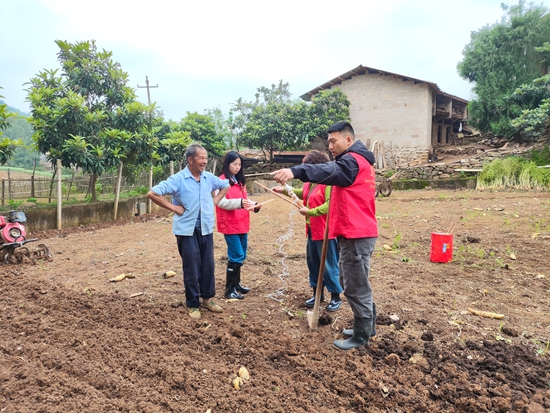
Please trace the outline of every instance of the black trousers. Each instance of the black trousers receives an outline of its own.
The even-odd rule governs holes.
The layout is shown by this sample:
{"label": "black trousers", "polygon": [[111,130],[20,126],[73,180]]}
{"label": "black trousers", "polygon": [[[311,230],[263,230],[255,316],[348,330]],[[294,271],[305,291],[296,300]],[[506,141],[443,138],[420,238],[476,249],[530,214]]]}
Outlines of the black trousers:
{"label": "black trousers", "polygon": [[186,303],[186,307],[200,307],[200,298],[208,299],[215,296],[215,287],[213,234],[201,235],[201,229],[196,227],[192,236],[177,236],[178,251],[182,259],[182,264]]}

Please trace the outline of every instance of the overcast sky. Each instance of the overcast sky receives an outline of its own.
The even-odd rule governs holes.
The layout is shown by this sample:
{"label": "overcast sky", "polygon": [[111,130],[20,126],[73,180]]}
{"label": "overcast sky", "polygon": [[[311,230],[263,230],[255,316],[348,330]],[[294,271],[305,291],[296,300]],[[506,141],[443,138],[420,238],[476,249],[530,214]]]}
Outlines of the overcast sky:
{"label": "overcast sky", "polygon": [[[69,0],[45,0],[5,1],[0,2],[0,84],[5,102],[24,111],[29,111],[23,84],[42,70],[59,68],[55,40],[78,41],[95,40],[98,48],[113,52],[113,57],[129,75],[130,87],[145,86],[145,75],[155,88],[150,90],[151,98],[164,112],[167,119],[180,120],[189,111],[202,113],[206,109],[218,107],[226,113],[239,96],[251,101],[257,88],[282,81],[289,82],[292,95],[296,97],[360,65],[372,67],[436,83],[443,91],[467,99],[471,98],[470,85],[458,76],[456,68],[472,32],[500,20],[504,13],[500,6],[502,0],[401,0],[340,2],[321,0],[294,0],[260,1],[234,0],[156,1],[96,0],[92,2]],[[146,89],[137,89],[139,100],[147,102]]]}

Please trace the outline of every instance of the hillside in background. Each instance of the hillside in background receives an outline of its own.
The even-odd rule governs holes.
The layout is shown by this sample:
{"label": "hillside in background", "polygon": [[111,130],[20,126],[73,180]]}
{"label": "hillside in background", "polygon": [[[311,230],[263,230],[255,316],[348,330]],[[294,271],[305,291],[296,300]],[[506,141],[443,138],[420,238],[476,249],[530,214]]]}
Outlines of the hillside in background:
{"label": "hillside in background", "polygon": [[[10,112],[18,114],[18,116],[22,116],[26,117],[30,116],[30,114],[23,112],[16,108],[12,107],[9,105],[7,105],[7,110]],[[0,104],[7,104],[6,102],[0,99]]]}

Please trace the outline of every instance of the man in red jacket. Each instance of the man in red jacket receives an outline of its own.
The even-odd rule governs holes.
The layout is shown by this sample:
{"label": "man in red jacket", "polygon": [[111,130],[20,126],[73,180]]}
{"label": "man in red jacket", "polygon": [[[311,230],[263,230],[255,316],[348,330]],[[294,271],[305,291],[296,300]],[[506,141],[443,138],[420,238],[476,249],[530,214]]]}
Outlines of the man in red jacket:
{"label": "man in red jacket", "polygon": [[369,281],[370,260],[378,237],[378,230],[375,212],[375,189],[374,156],[361,141],[355,141],[355,135],[351,124],[347,122],[338,122],[327,129],[329,148],[335,160],[322,164],[305,164],[272,172],[275,179],[281,183],[294,178],[307,182],[319,183],[333,186],[332,195],[329,210],[329,238],[337,237],[340,251],[339,271],[341,284],[344,289],[344,294],[353,311],[354,317],[353,330],[344,330],[344,335],[352,335],[348,339],[333,341],[336,348],[347,350],[368,344],[370,337],[375,334],[376,309],[372,299],[372,290]]}

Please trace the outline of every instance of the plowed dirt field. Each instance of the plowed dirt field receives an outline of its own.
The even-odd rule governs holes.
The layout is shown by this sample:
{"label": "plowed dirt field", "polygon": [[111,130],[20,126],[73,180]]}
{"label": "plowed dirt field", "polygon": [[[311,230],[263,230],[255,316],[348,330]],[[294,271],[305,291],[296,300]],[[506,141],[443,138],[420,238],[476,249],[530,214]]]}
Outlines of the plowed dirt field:
{"label": "plowed dirt field", "polygon": [[[377,336],[368,347],[342,352],[331,345],[352,322],[352,313],[346,301],[338,312],[327,313],[322,302],[320,327],[310,332],[303,303],[312,294],[307,279],[303,217],[281,199],[266,204],[258,214],[252,214],[249,256],[242,270],[242,282],[252,290],[242,302],[223,301],[226,257],[224,238],[215,232],[217,299],[225,311],[220,314],[205,312],[200,320],[190,320],[184,302],[181,263],[171,229],[171,217],[163,212],[116,222],[33,234],[49,247],[54,260],[33,265],[0,265],[0,412],[284,412],[550,412],[550,192],[394,191],[390,197],[377,199],[380,235],[372,263],[371,280],[378,312]],[[430,263],[431,233],[448,231],[455,224],[452,263]],[[238,391],[231,382],[242,365],[251,373]],[[469,308],[505,315],[503,319],[486,318],[470,313]],[[136,276],[116,283],[108,281],[121,273]],[[177,277],[162,278],[167,270],[176,271]],[[270,195],[252,195],[253,200],[266,200]]]}

